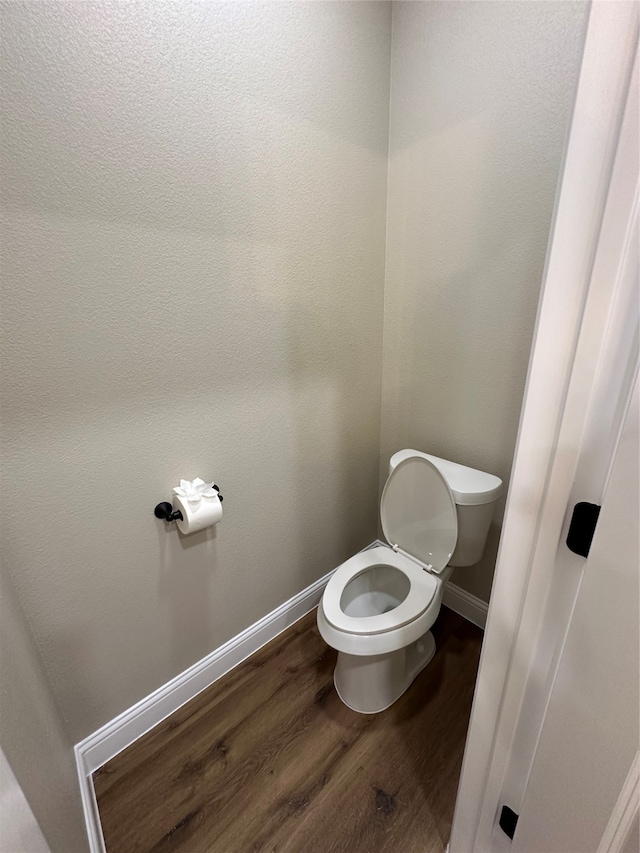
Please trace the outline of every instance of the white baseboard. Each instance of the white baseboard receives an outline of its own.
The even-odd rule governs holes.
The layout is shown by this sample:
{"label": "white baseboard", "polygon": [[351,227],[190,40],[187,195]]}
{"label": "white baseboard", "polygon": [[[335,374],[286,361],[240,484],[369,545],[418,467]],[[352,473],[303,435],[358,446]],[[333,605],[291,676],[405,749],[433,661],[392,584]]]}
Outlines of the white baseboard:
{"label": "white baseboard", "polygon": [[75,746],[75,752],[85,819],[92,853],[105,853],[92,775],[100,767],[228,672],[257,651],[317,606],[332,571],[232,639],[118,716]]}
{"label": "white baseboard", "polygon": [[[317,606],[333,571],[318,580],[260,620],[118,716],[75,746],[75,752],[85,819],[92,853],[105,853],[104,845],[92,776],[94,772],[197,695],[261,648]],[[487,609],[486,603],[448,582],[442,599],[444,604],[478,626],[484,628]],[[385,544],[377,540],[363,550]]]}
{"label": "white baseboard", "polygon": [[469,593],[465,590],[449,581],[446,585],[443,596],[443,604],[478,627],[484,630],[486,623],[488,608],[488,604],[481,599]]}

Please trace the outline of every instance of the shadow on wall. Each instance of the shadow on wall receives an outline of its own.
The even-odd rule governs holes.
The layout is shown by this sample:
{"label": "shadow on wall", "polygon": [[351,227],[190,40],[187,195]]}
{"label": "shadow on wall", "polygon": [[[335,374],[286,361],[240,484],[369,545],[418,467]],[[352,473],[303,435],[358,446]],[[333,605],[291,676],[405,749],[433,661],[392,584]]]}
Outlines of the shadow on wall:
{"label": "shadow on wall", "polygon": [[4,567],[0,565],[0,629],[2,653],[0,657],[0,742],[3,750],[53,853],[81,853],[88,849],[78,789],[72,745],[64,731],[61,718],[42,663],[16,595]]}
{"label": "shadow on wall", "polygon": [[[381,395],[384,244],[379,239],[384,229],[384,211],[379,205],[367,227],[360,221],[349,197],[346,202],[329,182],[323,199],[333,233],[319,238],[307,225],[297,240],[297,254],[291,258],[289,282],[306,280],[306,286],[292,290],[283,300],[287,308],[284,334],[290,383],[298,400],[291,427],[295,450],[291,455],[292,490],[298,497],[291,522],[293,530],[304,531],[299,550],[301,566],[300,589],[309,581],[304,565],[320,565],[324,574],[376,538]],[[352,159],[369,159],[371,169],[380,168],[380,192],[384,186],[379,155],[360,151]],[[318,257],[321,276],[306,276],[308,252]],[[366,189],[352,179],[349,196],[357,197]],[[335,182],[342,180],[336,170]]]}
{"label": "shadow on wall", "polygon": [[[580,62],[588,3],[432,2],[394,5],[390,154],[381,477],[384,483],[389,455],[401,447],[412,447],[500,476],[508,487],[558,178]],[[498,505],[483,559],[476,567],[455,571],[454,582],[488,601],[505,501]]]}
{"label": "shadow on wall", "polygon": [[[396,153],[396,168],[409,185],[409,173],[414,175],[404,204],[422,224],[421,240],[400,237],[402,273],[396,293],[399,333],[402,337],[402,371],[409,381],[399,410],[420,437],[427,435],[437,443],[429,452],[508,478],[514,448],[553,207],[557,170],[546,182],[548,191],[544,206],[530,203],[539,193],[541,164],[530,164],[535,155],[526,145],[496,136],[491,117],[475,116],[442,134],[425,138],[419,146]],[[511,164],[514,174],[505,185],[505,164]],[[455,154],[464,148],[472,152],[466,162]],[[434,206],[433,197],[447,200]],[[520,170],[523,159],[529,167]]]}
{"label": "shadow on wall", "polygon": [[453,573],[452,582],[483,601],[488,602],[490,597],[502,529],[501,523],[504,513],[505,498],[503,497],[497,504],[485,547],[481,560],[473,566],[457,568]]}
{"label": "shadow on wall", "polygon": [[[217,566],[216,539],[217,527],[209,528],[187,535],[180,534],[175,524],[157,524],[159,563],[158,592],[159,600],[167,605],[167,619],[171,625],[172,636],[170,646],[174,651],[176,662],[188,658],[189,646],[193,643],[202,648],[213,648],[214,638],[210,616],[215,574]],[[190,581],[185,584],[185,571]]]}

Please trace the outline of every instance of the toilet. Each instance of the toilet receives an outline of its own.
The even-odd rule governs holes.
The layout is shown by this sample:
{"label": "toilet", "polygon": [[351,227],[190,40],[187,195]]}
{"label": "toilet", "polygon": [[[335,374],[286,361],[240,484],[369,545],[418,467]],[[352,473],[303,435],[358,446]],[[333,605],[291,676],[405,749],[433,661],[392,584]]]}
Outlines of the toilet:
{"label": "toilet", "polygon": [[444,587],[455,567],[475,565],[482,556],[496,502],[502,493],[502,480],[496,476],[408,448],[391,456],[388,478],[382,493],[380,513],[382,530],[389,545],[376,546],[357,553],[336,569],[326,586],[317,611],[317,622],[320,633],[327,644],[339,652],[333,678],[335,687],[342,701],[354,711],[367,714],[377,713],[389,707],[402,695],[435,654],[435,641],[430,630],[440,611]]}

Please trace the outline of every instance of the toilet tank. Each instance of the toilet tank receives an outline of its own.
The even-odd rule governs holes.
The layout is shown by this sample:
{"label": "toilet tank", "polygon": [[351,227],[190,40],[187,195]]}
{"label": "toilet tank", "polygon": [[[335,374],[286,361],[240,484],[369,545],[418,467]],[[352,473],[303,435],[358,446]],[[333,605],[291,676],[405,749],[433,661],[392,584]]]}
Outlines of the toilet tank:
{"label": "toilet tank", "polygon": [[457,543],[449,565],[456,567],[472,566],[481,559],[496,504],[503,491],[502,480],[496,476],[418,451],[410,449],[405,449],[397,452],[390,458],[389,473],[403,460],[412,456],[422,456],[436,466],[449,485],[457,507],[458,527]]}

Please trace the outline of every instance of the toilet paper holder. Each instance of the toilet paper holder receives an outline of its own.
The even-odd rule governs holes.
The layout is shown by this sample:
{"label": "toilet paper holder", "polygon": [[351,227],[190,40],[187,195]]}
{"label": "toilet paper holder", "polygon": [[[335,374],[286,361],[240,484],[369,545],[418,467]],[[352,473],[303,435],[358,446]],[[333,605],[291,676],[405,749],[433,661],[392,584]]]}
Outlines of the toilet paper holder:
{"label": "toilet paper holder", "polygon": [[[163,520],[168,523],[184,520],[182,512],[179,509],[174,511],[171,503],[165,501],[157,504],[154,509],[154,513],[155,517]],[[222,503],[223,497],[220,493],[219,487],[215,484],[213,484],[213,488],[218,494],[218,498]]]}
{"label": "toilet paper holder", "polygon": [[183,516],[181,510],[173,510],[172,504],[168,502],[161,502],[156,505],[154,512],[155,517],[163,520],[168,523],[178,520],[183,520]]}

